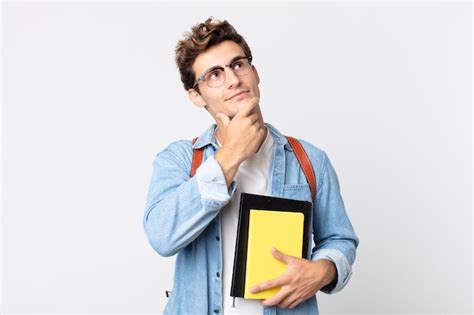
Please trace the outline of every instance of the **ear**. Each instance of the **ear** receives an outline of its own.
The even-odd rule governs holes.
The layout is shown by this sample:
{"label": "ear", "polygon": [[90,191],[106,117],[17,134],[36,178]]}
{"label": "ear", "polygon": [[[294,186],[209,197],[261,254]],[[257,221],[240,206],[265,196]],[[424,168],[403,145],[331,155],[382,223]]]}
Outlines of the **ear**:
{"label": "ear", "polygon": [[198,92],[194,89],[189,89],[188,91],[187,89],[188,96],[191,101],[195,106],[200,107],[204,107],[207,105],[206,102]]}
{"label": "ear", "polygon": [[257,84],[261,83],[260,82],[260,80],[257,69],[253,64],[252,67],[252,68],[256,77],[257,81]]}

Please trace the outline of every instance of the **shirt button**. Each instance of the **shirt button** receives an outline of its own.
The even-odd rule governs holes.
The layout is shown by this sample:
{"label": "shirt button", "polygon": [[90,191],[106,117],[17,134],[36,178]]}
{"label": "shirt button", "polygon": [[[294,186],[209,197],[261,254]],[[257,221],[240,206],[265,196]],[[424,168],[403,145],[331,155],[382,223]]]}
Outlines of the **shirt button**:
{"label": "shirt button", "polygon": [[220,277],[220,273],[218,271],[216,274],[217,277]]}
{"label": "shirt button", "polygon": [[216,240],[219,241],[220,239],[220,237],[218,236],[216,236]]}
{"label": "shirt button", "polygon": [[213,309],[215,310],[212,312],[217,313],[220,311],[218,309]]}

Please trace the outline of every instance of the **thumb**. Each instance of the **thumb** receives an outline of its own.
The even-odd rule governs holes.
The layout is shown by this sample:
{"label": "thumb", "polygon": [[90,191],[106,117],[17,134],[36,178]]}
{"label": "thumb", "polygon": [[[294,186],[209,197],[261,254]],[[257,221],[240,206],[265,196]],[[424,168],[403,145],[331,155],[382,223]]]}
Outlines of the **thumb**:
{"label": "thumb", "polygon": [[216,117],[221,123],[224,127],[225,128],[229,125],[230,121],[229,117],[224,114],[220,113],[218,113],[217,112]]}
{"label": "thumb", "polygon": [[293,256],[290,256],[285,254],[277,249],[275,248],[277,247],[272,247],[272,255],[278,260],[286,264],[288,264],[290,263]]}

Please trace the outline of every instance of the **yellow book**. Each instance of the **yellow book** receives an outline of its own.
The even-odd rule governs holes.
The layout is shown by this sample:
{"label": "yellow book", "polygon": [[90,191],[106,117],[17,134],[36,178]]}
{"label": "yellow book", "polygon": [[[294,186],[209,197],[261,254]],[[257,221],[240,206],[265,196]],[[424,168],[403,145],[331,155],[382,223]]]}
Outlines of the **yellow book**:
{"label": "yellow book", "polygon": [[250,293],[250,288],[255,285],[281,276],[286,270],[286,264],[273,257],[271,249],[273,247],[288,255],[299,257],[302,255],[304,224],[304,214],[300,212],[294,212],[263,210],[250,209],[248,239],[244,297],[245,299],[266,299],[272,297],[278,292],[280,288],[276,288],[259,292],[255,294]]}

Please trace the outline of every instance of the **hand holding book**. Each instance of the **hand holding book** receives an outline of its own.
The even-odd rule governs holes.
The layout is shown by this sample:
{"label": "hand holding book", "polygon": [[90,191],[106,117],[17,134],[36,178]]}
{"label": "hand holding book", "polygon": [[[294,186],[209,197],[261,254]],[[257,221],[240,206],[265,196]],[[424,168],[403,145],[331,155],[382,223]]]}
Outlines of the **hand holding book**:
{"label": "hand holding book", "polygon": [[302,302],[316,294],[319,290],[337,279],[337,271],[333,262],[327,259],[322,259],[315,261],[308,260],[310,256],[309,250],[310,244],[312,216],[312,204],[305,201],[242,193],[241,200],[231,290],[231,294],[234,298],[261,299],[265,306],[277,305],[286,308],[293,308]]}
{"label": "hand holding book", "polygon": [[281,287],[278,293],[272,297],[262,301],[263,305],[268,306],[277,305],[283,308],[293,308],[307,299],[313,296],[322,288],[333,281],[337,275],[337,271],[334,263],[327,259],[323,259],[316,261],[310,261],[305,259],[287,255],[274,248],[271,253],[276,259],[286,264],[287,266],[286,272],[280,277],[266,281],[252,287],[251,292],[253,293],[274,288]]}

